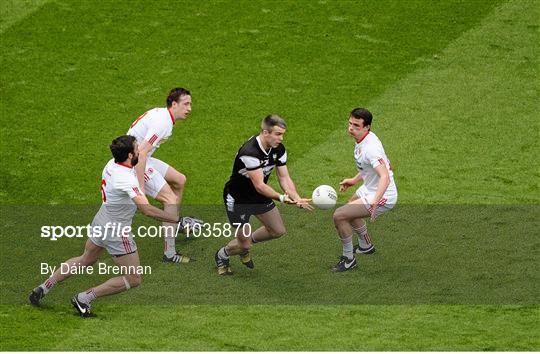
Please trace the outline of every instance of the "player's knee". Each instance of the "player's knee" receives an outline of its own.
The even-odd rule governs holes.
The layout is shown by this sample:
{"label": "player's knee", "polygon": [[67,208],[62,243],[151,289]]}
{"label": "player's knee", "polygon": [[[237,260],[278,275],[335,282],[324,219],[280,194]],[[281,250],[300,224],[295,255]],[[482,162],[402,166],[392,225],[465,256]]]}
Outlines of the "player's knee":
{"label": "player's knee", "polygon": [[132,288],[138,287],[141,283],[142,282],[142,278],[141,275],[137,274],[131,274],[127,276],[127,279],[129,283],[129,286]]}
{"label": "player's knee", "polygon": [[344,213],[339,210],[341,209],[338,209],[334,212],[333,217],[334,224],[337,224],[346,220],[346,217]]}
{"label": "player's knee", "polygon": [[185,185],[187,181],[187,177],[183,174],[182,173],[178,173],[178,175],[176,179],[176,183],[179,188],[183,188]]}
{"label": "player's knee", "polygon": [[270,235],[274,238],[279,238],[285,235],[286,231],[285,226],[281,225],[283,226],[273,228],[270,230],[269,231]]}
{"label": "player's knee", "polygon": [[174,175],[169,182],[169,183],[173,189],[173,190],[178,191],[182,190],[184,187],[187,181],[187,177],[183,174],[179,172],[178,172],[174,174]]}
{"label": "player's knee", "polygon": [[160,202],[165,205],[172,205],[177,204],[178,198],[178,196],[172,191],[168,187],[166,191],[161,191],[156,199]]}

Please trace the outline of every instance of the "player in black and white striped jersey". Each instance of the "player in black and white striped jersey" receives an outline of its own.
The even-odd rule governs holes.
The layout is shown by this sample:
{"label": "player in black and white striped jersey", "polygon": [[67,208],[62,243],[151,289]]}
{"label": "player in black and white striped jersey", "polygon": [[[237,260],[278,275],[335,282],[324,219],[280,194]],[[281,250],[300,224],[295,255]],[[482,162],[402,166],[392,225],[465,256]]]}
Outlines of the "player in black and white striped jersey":
{"label": "player in black and white striped jersey", "polygon": [[[235,158],[232,174],[224,189],[223,197],[230,223],[236,227],[236,237],[215,253],[215,260],[219,275],[232,275],[229,263],[229,257],[233,255],[239,255],[243,264],[250,268],[254,267],[249,251],[254,243],[258,243],[281,237],[285,232],[285,227],[279,211],[272,200],[278,200],[283,203],[294,204],[301,208],[312,210],[309,200],[300,197],[286,167],[287,157],[287,152],[282,142],[286,127],[285,121],[277,115],[269,115],[262,120],[260,135],[252,137],[240,148]],[[280,194],[267,184],[273,169],[276,169],[279,183],[284,193]],[[263,226],[251,233],[251,227],[245,227],[253,214],[262,222]]]}

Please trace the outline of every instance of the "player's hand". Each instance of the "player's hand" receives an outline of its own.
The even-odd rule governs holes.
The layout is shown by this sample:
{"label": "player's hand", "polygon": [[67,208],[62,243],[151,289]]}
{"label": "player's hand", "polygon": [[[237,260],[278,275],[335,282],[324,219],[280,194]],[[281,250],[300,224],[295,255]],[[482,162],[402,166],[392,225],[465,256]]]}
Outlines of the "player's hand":
{"label": "player's hand", "polygon": [[311,204],[310,205],[311,199],[303,198],[298,198],[300,199],[296,199],[296,204],[299,208],[304,209],[311,211],[315,209],[314,208]]}
{"label": "player's hand", "polygon": [[369,209],[371,222],[375,222],[376,218],[376,212],[378,204],[379,203],[372,203]]}
{"label": "player's hand", "polygon": [[297,204],[295,203],[297,202],[290,198],[288,194],[284,194],[280,196],[280,202],[287,204]]}
{"label": "player's hand", "polygon": [[339,189],[341,193],[342,192],[346,191],[348,188],[356,184],[353,178],[348,178],[343,180],[339,183],[340,187]]}

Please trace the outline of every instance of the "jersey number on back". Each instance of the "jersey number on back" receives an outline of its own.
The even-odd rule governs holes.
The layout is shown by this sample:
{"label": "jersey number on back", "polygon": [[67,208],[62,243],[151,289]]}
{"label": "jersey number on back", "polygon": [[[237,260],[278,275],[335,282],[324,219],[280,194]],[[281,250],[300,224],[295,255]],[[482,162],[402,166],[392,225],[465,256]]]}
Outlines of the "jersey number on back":
{"label": "jersey number on back", "polygon": [[106,183],[105,179],[102,179],[101,184],[101,188],[100,186],[102,197],[102,201],[105,202],[106,202],[106,196],[105,191]]}

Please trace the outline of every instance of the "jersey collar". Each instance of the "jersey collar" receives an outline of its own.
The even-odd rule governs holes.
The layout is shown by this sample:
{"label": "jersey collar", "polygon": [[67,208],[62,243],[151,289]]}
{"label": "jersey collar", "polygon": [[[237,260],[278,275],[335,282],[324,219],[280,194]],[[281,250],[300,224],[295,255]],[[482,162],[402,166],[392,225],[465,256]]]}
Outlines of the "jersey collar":
{"label": "jersey collar", "polygon": [[173,125],[175,124],[175,120],[173,115],[170,109],[171,108],[167,108],[167,112],[168,111],[173,124]]}
{"label": "jersey collar", "polygon": [[366,131],[356,142],[356,144],[358,144],[362,142],[370,132],[370,130]]}
{"label": "jersey collar", "polygon": [[132,169],[133,167],[133,166],[123,163],[119,162],[115,162],[116,164],[124,167]]}
{"label": "jersey collar", "polygon": [[271,147],[268,152],[266,151],[262,145],[262,143],[260,139],[260,136],[257,136],[256,139],[259,146],[259,147],[264,154],[268,156],[269,155],[271,150],[273,149]]}

